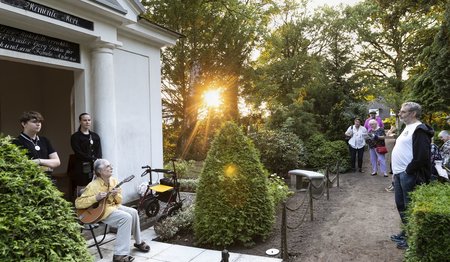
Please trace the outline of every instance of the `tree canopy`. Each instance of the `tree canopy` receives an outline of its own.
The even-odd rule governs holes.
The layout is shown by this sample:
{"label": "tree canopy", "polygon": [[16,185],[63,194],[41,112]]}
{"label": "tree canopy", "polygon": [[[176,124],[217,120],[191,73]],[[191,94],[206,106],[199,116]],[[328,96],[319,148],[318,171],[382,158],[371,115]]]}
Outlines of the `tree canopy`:
{"label": "tree canopy", "polygon": [[[448,3],[444,0],[423,1],[403,0],[364,0],[353,6],[323,6],[311,12],[307,1],[279,0],[231,0],[217,1],[147,0],[142,2],[148,9],[147,18],[157,23],[175,30],[185,35],[176,45],[163,51],[162,87],[163,95],[165,139],[165,150],[174,156],[193,159],[204,159],[214,132],[222,122],[230,119],[245,125],[246,133],[261,128],[295,133],[303,142],[316,133],[323,133],[330,139],[339,139],[354,117],[366,117],[368,104],[374,100],[396,111],[407,98],[422,103],[428,115],[438,110],[448,114],[449,69],[448,64]],[[214,88],[222,90],[222,106],[214,109],[206,107],[201,98],[205,91]]]}

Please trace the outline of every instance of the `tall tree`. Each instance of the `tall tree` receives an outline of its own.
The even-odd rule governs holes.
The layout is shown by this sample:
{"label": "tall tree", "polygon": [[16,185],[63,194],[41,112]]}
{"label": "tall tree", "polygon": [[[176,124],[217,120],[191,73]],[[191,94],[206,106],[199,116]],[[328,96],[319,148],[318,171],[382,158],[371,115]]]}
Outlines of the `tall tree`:
{"label": "tall tree", "polygon": [[[254,97],[256,93],[260,98],[267,103],[272,113],[268,123],[270,128],[287,128],[303,139],[307,139],[318,130],[338,134],[335,130],[340,127],[346,108],[338,105],[347,104],[353,101],[359,85],[354,81],[353,72],[355,62],[352,56],[354,43],[342,8],[338,10],[327,7],[319,9],[312,17],[305,11],[304,6],[287,7],[281,23],[266,39],[262,53],[256,64],[258,80],[250,93]],[[337,114],[343,117],[336,118]]]}
{"label": "tall tree", "polygon": [[[314,112],[319,115],[322,120],[322,131],[328,133],[328,137],[335,138],[340,138],[341,130],[347,127],[348,122],[351,118],[347,116],[346,111],[353,111],[353,107],[350,106],[361,92],[361,84],[355,68],[356,61],[353,55],[355,44],[354,38],[350,30],[348,21],[343,10],[343,6],[336,8],[332,8],[325,6],[316,10],[313,19],[313,28],[316,29],[318,41],[321,45],[318,54],[320,56],[321,66],[324,73],[322,78],[318,81],[314,81],[308,92],[314,100]],[[354,112],[349,115],[355,116]]]}
{"label": "tall tree", "polygon": [[198,131],[198,117],[202,93],[208,88],[214,86],[222,89],[224,96],[224,117],[237,120],[239,116],[238,111],[238,95],[242,77],[242,73],[247,65],[254,43],[259,40],[261,33],[265,30],[271,8],[271,1],[258,0],[246,1],[232,0],[214,1],[192,0],[188,1],[180,0],[147,0],[142,2],[148,9],[147,18],[162,25],[175,30],[186,36],[178,42],[176,46],[164,50],[162,59],[163,93],[164,118],[179,132],[176,151],[178,156],[183,157],[189,152],[189,148]]}
{"label": "tall tree", "polygon": [[413,10],[401,0],[368,0],[347,9],[348,17],[357,36],[358,42],[360,46],[360,51],[358,57],[362,69],[366,70],[368,76],[378,80],[378,84],[372,86],[375,88],[374,93],[385,97],[393,104],[398,104],[405,87],[405,81],[407,78],[408,70],[416,64],[416,59],[425,47],[430,45],[432,41],[432,37],[437,31],[436,25],[438,21],[436,16],[431,14],[425,16],[421,13]]}
{"label": "tall tree", "polygon": [[427,69],[416,80],[412,89],[412,98],[421,103],[427,112],[443,111],[448,112],[450,109],[450,32],[450,1],[447,4],[443,23],[431,46],[425,49],[423,54],[427,59]]}

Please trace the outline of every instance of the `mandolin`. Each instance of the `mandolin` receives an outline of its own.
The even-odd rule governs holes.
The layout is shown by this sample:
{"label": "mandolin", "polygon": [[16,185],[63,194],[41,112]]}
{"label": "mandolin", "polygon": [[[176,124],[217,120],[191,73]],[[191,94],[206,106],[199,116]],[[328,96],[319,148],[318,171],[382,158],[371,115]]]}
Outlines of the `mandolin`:
{"label": "mandolin", "polygon": [[89,224],[98,222],[103,215],[105,211],[106,206],[106,202],[112,190],[121,186],[123,184],[132,180],[135,176],[131,175],[119,183],[110,191],[108,192],[106,197],[99,201],[94,204],[88,208],[84,209],[77,209],[77,215],[79,220],[84,223]]}

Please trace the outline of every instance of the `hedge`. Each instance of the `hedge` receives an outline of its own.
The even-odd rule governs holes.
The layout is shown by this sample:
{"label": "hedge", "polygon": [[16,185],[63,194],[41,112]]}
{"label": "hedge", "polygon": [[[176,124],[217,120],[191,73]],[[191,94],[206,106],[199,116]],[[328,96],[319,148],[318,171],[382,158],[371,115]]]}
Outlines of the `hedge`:
{"label": "hedge", "polygon": [[405,255],[406,261],[422,262],[431,261],[449,261],[450,255],[450,184],[443,184],[439,182],[434,182],[430,184],[418,187],[411,195],[412,199],[407,212],[408,222],[406,226],[407,239],[409,247]]}
{"label": "hedge", "polygon": [[80,232],[80,226],[76,221],[71,203],[64,200],[61,193],[51,182],[44,173],[40,171],[39,167],[25,156],[25,151],[12,144],[10,137],[0,137],[0,261],[78,261],[90,261],[94,260],[87,250],[86,242]]}

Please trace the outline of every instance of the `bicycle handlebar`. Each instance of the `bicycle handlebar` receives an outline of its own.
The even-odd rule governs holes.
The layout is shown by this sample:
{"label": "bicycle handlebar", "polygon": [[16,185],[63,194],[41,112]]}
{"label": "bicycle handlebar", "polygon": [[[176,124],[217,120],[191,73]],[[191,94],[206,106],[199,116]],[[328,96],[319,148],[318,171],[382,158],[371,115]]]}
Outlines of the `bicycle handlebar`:
{"label": "bicycle handlebar", "polygon": [[148,165],[140,167],[143,169],[147,169],[141,174],[141,177],[145,176],[146,174],[150,172],[154,172],[170,174],[174,174],[176,173],[172,170],[166,169],[153,169]]}

